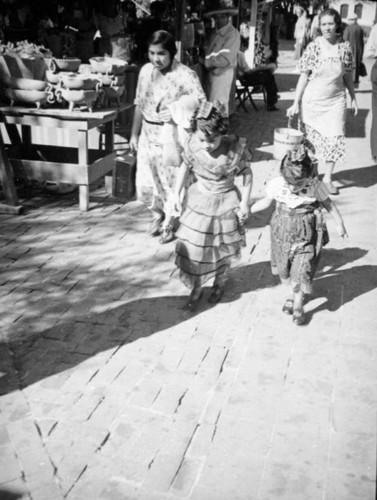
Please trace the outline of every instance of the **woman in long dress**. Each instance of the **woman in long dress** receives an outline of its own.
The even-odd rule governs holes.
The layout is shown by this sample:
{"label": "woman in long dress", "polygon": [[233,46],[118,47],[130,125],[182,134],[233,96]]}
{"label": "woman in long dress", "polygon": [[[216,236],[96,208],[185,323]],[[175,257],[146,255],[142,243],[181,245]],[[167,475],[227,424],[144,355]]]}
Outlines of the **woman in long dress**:
{"label": "woman in long dress", "polygon": [[339,13],[333,9],[328,9],[321,13],[319,22],[322,35],[309,44],[299,62],[300,77],[298,81],[294,103],[287,111],[287,116],[292,117],[296,114],[300,113],[301,126],[306,139],[306,144],[318,160],[320,169],[324,174],[323,180],[331,195],[339,194],[338,188],[332,183],[332,175],[336,162],[344,159],[345,151],[346,88],[351,98],[351,106],[356,116],[358,111],[352,77],[353,62],[351,48],[348,42],[343,42],[340,35],[341,31],[341,19]]}
{"label": "woman in long dress", "polygon": [[374,58],[376,59],[371,71],[372,93],[372,124],[371,128],[370,137],[371,153],[375,163],[377,163],[377,24],[373,26],[373,27],[369,35],[365,49],[365,57],[370,58]]}
{"label": "woman in long dress", "polygon": [[135,102],[135,109],[130,141],[130,149],[137,152],[136,186],[138,199],[148,205],[154,216],[150,232],[155,236],[161,233],[161,243],[166,243],[174,238],[172,223],[172,214],[169,208],[169,202],[175,183],[175,177],[181,162],[181,149],[178,135],[177,124],[173,120],[173,115],[182,116],[178,111],[181,103],[183,109],[188,110],[206,98],[198,77],[195,72],[175,59],[176,49],[174,38],[168,32],[160,30],[154,33],[151,38],[148,45],[148,53],[150,61],[142,67],[139,74]]}

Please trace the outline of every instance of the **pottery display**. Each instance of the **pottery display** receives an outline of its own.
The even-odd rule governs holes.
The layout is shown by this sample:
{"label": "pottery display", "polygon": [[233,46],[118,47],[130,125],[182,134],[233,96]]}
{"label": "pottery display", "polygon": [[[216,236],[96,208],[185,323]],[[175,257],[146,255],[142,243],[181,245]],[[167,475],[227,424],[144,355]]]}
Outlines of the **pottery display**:
{"label": "pottery display", "polygon": [[104,74],[98,73],[96,73],[92,75],[99,79],[104,86],[115,85],[117,86],[124,85],[125,77],[125,75]]}
{"label": "pottery display", "polygon": [[75,90],[67,89],[60,87],[55,90],[55,93],[58,99],[58,102],[62,102],[62,99],[69,103],[69,110],[73,111],[75,105],[85,105],[91,111],[93,110],[93,106],[98,97],[98,92],[94,90]]}
{"label": "pottery display", "polygon": [[49,70],[55,73],[60,72],[58,71],[74,72],[78,71],[79,67],[81,63],[81,59],[75,58],[65,58],[61,59],[53,58],[49,60],[46,60]]}
{"label": "pottery display", "polygon": [[41,105],[46,103],[47,97],[46,91],[32,90],[15,89],[11,88],[5,88],[5,95],[11,100],[10,105],[13,106],[15,102],[19,103],[32,104],[32,103],[36,105],[38,109],[42,106]]}
{"label": "pottery display", "polygon": [[102,92],[103,90],[103,97],[102,99],[103,103],[106,107],[110,106],[111,102],[111,101],[115,100],[118,107],[121,104],[120,100],[124,92],[125,88],[124,86],[116,86],[110,85],[112,86],[107,86],[103,87]]}
{"label": "pottery display", "polygon": [[60,73],[60,81],[65,88],[75,90],[98,90],[102,84],[98,78],[90,77],[76,73]]}
{"label": "pottery display", "polygon": [[89,59],[90,64],[94,73],[111,74],[118,75],[124,72],[124,71],[128,63],[120,59],[114,58],[104,56],[106,57],[95,57]]}
{"label": "pottery display", "polygon": [[5,86],[15,89],[28,90],[35,90],[44,91],[48,84],[46,81],[27,78],[15,78],[7,76],[3,78],[3,82]]}

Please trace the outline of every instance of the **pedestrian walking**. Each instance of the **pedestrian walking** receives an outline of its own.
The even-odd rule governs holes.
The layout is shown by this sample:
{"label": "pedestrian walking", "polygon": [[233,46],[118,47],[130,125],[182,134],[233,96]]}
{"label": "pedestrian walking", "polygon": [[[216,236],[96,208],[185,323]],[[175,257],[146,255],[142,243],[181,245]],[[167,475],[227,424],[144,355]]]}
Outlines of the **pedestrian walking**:
{"label": "pedestrian walking", "polygon": [[376,59],[373,66],[371,71],[372,93],[372,122],[370,136],[371,153],[373,158],[374,162],[377,163],[377,58],[377,23],[372,28],[367,41],[365,49],[365,57],[370,58]]}
{"label": "pedestrian walking", "polygon": [[295,59],[299,59],[301,56],[310,39],[310,26],[311,22],[307,15],[307,11],[301,6],[297,6],[295,10],[298,17],[295,26],[294,34],[295,42]]}
{"label": "pedestrian walking", "polygon": [[178,135],[177,123],[173,120],[173,108],[187,106],[187,99],[191,98],[193,105],[206,98],[198,77],[194,71],[179,62],[175,57],[177,51],[175,41],[172,35],[165,31],[161,30],[152,34],[148,44],[148,53],[150,61],[141,68],[138,79],[135,102],[135,108],[130,141],[130,148],[132,152],[137,152],[136,186],[138,199],[142,201],[149,207],[153,214],[153,219],[149,233],[154,237],[161,233],[160,242],[166,243],[174,239],[174,214],[169,212],[169,197],[173,192],[177,172],[181,163],[180,151],[181,147]]}
{"label": "pedestrian walking", "polygon": [[[252,175],[250,167],[251,155],[245,139],[227,134],[228,130],[228,119],[219,102],[215,104],[203,102],[192,118],[191,133],[184,147],[183,156],[183,163],[178,174],[175,192],[175,203],[178,210],[182,210],[181,201],[187,175],[192,170],[197,180],[188,189],[185,207],[180,218],[180,225],[177,232],[176,255],[175,262],[180,272],[180,277],[184,284],[192,290],[185,308],[193,311],[202,295],[202,287],[207,281],[214,279],[213,286],[208,301],[214,304],[220,301],[223,295],[227,275],[232,259],[240,256],[241,247],[245,246],[245,231],[243,225],[248,213],[248,203],[252,185]],[[235,185],[235,176],[243,175],[243,185],[241,194]]]}
{"label": "pedestrian walking", "polygon": [[348,17],[348,21],[351,23],[344,29],[343,38],[345,41],[349,41],[353,55],[354,68],[353,71],[353,79],[354,83],[359,83],[360,76],[364,76],[362,70],[362,61],[364,49],[364,33],[363,29],[357,22],[358,17],[355,12]]}
{"label": "pedestrian walking", "polygon": [[312,283],[319,260],[322,247],[330,241],[321,208],[325,208],[335,221],[339,235],[344,239],[347,234],[340,212],[329,196],[329,192],[323,182],[319,180],[317,173],[316,162],[311,159],[304,147],[300,146],[297,151],[290,151],[281,162],[280,175],[269,182],[266,188],[266,195],[251,206],[250,212],[253,214],[268,208],[275,199],[276,205],[270,223],[271,247],[271,266],[273,274],[278,274],[282,282],[288,284],[291,289],[291,295],[286,299],[282,311],[293,316],[293,322],[297,325],[305,324],[304,303],[305,295],[312,293]]}
{"label": "pedestrian walking", "polygon": [[330,193],[334,195],[339,193],[338,189],[332,182],[332,175],[336,162],[344,159],[345,151],[346,88],[351,98],[351,106],[356,116],[358,110],[352,77],[353,61],[352,52],[349,42],[343,42],[341,38],[341,19],[339,13],[333,9],[327,9],[320,14],[320,26],[322,34],[309,44],[299,62],[298,67],[301,73],[296,90],[296,96],[293,104],[287,111],[287,116],[292,117],[300,112],[301,127],[307,143],[320,163],[320,171],[324,170],[324,180]]}

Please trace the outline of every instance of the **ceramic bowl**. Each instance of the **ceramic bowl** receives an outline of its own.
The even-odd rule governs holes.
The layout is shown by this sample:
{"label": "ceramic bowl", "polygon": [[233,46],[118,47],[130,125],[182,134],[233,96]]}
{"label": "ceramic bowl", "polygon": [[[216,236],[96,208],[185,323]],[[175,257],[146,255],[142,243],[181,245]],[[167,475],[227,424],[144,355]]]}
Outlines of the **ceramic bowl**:
{"label": "ceramic bowl", "polygon": [[85,76],[80,74],[74,73],[66,73],[61,75],[60,80],[65,88],[75,90],[97,90],[99,85],[102,85],[99,79]]}
{"label": "ceramic bowl", "polygon": [[9,98],[11,102],[11,106],[16,102],[20,103],[24,103],[31,104],[31,103],[36,104],[37,108],[40,108],[41,104],[45,104],[47,97],[46,91],[15,89],[9,88],[5,90],[5,95]]}
{"label": "ceramic bowl", "polygon": [[105,57],[95,57],[89,59],[90,64],[94,73],[111,74],[119,75],[123,73],[127,65],[127,62],[117,58]]}
{"label": "ceramic bowl", "polygon": [[37,80],[26,78],[13,78],[8,76],[4,78],[4,84],[8,87],[15,89],[28,90],[35,90],[44,91],[48,84],[46,81],[41,80]]}
{"label": "ceramic bowl", "polygon": [[49,60],[48,65],[49,70],[53,72],[53,73],[57,73],[59,71],[74,72],[78,71],[79,67],[81,63],[81,59],[73,58],[59,59],[53,58]]}
{"label": "ceramic bowl", "polygon": [[94,90],[74,90],[68,89],[60,88],[55,91],[59,101],[62,99],[69,103],[69,108],[71,112],[75,105],[81,104],[87,106],[91,111],[95,101],[97,100],[98,96],[98,92]]}
{"label": "ceramic bowl", "polygon": [[125,80],[125,75],[121,75],[107,74],[96,73],[95,76],[101,81],[102,85],[106,86],[113,85],[120,86],[118,85],[123,85]]}

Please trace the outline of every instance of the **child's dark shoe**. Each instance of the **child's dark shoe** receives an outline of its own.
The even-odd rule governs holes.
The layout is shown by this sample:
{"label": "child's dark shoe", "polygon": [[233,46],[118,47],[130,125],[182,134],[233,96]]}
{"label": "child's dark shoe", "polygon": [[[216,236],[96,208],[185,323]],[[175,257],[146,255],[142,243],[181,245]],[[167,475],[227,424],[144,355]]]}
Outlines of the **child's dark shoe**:
{"label": "child's dark shoe", "polygon": [[222,288],[218,285],[214,285],[212,288],[208,301],[211,304],[217,304],[221,299],[224,293],[224,289]]}
{"label": "child's dark shoe", "polygon": [[201,288],[194,288],[189,297],[183,308],[185,310],[193,312],[196,308],[201,298],[203,293],[203,289]]}
{"label": "child's dark shoe", "polygon": [[287,299],[284,304],[282,310],[285,314],[292,315],[293,313],[293,300],[291,299]]}
{"label": "child's dark shoe", "polygon": [[163,227],[161,231],[160,243],[163,244],[169,243],[169,242],[174,240],[175,238],[175,234],[174,234],[172,226],[168,225],[170,226]]}
{"label": "child's dark shoe", "polygon": [[305,319],[305,314],[303,310],[294,310],[293,313],[293,323],[298,326],[302,325],[305,323],[306,317]]}

